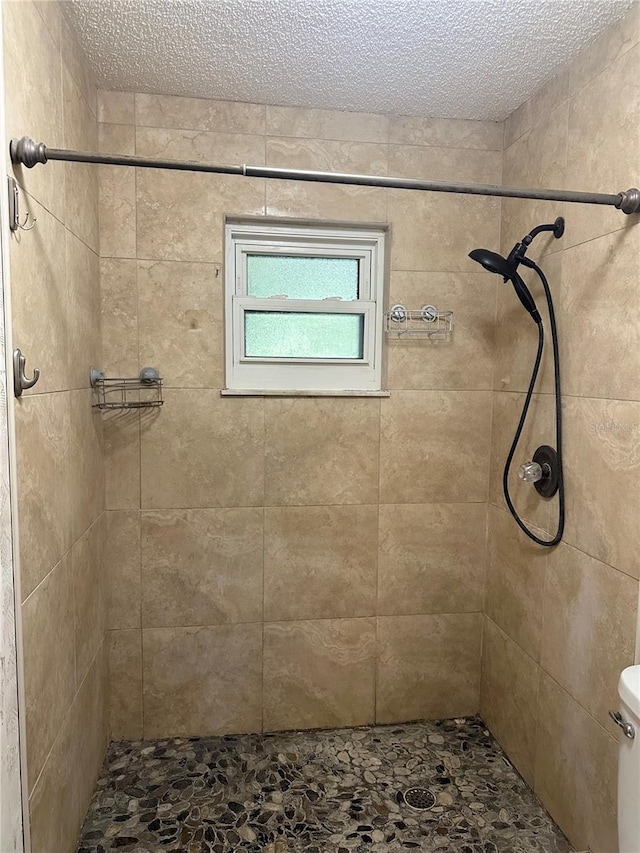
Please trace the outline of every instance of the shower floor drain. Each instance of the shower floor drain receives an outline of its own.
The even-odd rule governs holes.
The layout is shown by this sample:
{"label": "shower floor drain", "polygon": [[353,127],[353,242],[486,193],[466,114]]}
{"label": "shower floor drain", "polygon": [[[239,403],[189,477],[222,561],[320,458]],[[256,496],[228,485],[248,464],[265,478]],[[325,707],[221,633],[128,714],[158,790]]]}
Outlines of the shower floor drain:
{"label": "shower floor drain", "polygon": [[412,809],[421,811],[431,809],[435,804],[436,800],[434,795],[427,788],[413,787],[406,790],[403,795],[405,803]]}

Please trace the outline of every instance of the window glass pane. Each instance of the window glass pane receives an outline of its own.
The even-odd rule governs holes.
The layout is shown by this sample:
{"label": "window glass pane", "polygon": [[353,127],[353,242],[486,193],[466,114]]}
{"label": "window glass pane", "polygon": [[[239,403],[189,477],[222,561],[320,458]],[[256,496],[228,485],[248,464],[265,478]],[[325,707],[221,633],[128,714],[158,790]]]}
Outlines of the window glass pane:
{"label": "window glass pane", "polygon": [[293,299],[322,299],[330,297],[339,297],[345,300],[354,300],[358,298],[359,259],[354,258],[313,257],[247,254],[247,295],[259,297],[286,296]]}
{"label": "window glass pane", "polygon": [[364,319],[363,314],[327,314],[319,313],[246,311],[244,315],[245,323],[245,357],[277,357],[363,359]]}

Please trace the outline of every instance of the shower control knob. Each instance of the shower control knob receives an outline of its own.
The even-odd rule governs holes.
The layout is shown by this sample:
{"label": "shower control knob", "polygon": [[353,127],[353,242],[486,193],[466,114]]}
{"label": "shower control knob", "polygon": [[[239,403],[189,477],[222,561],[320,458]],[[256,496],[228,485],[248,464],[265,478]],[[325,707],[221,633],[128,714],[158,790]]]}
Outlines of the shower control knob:
{"label": "shower control knob", "polygon": [[525,482],[532,483],[539,494],[546,498],[553,497],[557,491],[561,474],[558,456],[554,448],[547,445],[541,445],[535,452],[532,459],[519,467],[518,476]]}
{"label": "shower control knob", "polygon": [[541,466],[538,462],[529,461],[520,466],[518,473],[519,478],[525,482],[534,483],[539,482],[543,477],[543,470]]}

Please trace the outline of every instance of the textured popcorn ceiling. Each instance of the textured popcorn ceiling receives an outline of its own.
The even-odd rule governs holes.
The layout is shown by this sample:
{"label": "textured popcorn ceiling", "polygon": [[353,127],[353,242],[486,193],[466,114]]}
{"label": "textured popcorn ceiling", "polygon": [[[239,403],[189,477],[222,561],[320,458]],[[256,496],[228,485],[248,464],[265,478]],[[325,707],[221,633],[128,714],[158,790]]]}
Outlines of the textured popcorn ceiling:
{"label": "textured popcorn ceiling", "polygon": [[102,88],[309,107],[460,118],[501,120],[531,95],[560,65],[630,7],[631,0],[418,0],[162,0],[71,0],[66,7]]}

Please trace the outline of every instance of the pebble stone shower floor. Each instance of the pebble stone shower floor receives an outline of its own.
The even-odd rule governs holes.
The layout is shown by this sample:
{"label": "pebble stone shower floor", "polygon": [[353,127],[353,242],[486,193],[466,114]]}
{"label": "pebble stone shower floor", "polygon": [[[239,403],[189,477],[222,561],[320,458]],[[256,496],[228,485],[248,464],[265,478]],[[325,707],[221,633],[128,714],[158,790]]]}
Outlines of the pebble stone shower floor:
{"label": "pebble stone shower floor", "polygon": [[[488,732],[480,717],[349,729],[112,743],[82,830],[77,853],[155,853],[162,850],[177,853],[299,853],[353,853],[400,853],[407,850],[449,853],[568,853],[573,850]],[[429,810],[415,811],[404,802],[402,792],[415,785],[429,790],[436,802]]]}

